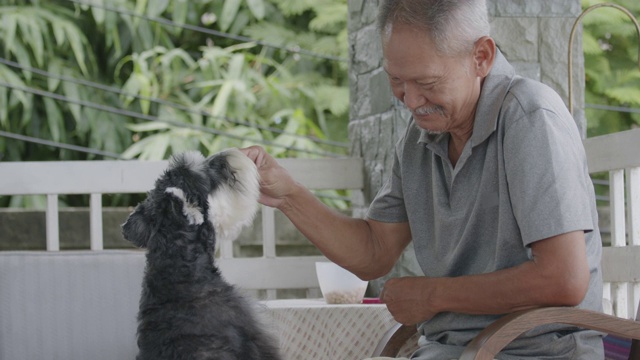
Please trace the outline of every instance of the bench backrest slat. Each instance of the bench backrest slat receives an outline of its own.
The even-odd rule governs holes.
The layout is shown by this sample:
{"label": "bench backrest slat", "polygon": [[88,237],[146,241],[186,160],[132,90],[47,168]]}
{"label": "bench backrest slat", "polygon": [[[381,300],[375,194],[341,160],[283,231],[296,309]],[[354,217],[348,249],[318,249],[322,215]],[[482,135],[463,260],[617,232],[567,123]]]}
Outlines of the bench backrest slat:
{"label": "bench backrest slat", "polygon": [[[143,193],[151,189],[158,176],[166,169],[168,161],[56,161],[54,162],[0,162],[0,195],[74,194],[109,193]],[[362,158],[345,158],[343,159],[279,159],[280,163],[291,172],[295,179],[311,189],[359,189],[363,188]]]}
{"label": "bench backrest slat", "polygon": [[[90,237],[91,250],[103,251],[101,194],[145,193],[152,188],[155,181],[168,165],[168,161],[57,161],[53,162],[0,162],[0,177],[0,195],[47,195],[46,237],[47,251],[59,251],[58,194],[90,194]],[[314,289],[318,287],[314,265],[315,261],[327,261],[323,256],[278,257],[276,251],[275,210],[263,207],[262,218],[263,258],[234,258],[232,243],[221,244],[219,264],[230,281],[246,289],[266,289],[269,297],[276,297],[276,289]],[[319,190],[353,190],[362,189],[364,185],[363,162],[359,157],[339,159],[278,159],[279,163],[289,171],[295,179],[310,189]]]}

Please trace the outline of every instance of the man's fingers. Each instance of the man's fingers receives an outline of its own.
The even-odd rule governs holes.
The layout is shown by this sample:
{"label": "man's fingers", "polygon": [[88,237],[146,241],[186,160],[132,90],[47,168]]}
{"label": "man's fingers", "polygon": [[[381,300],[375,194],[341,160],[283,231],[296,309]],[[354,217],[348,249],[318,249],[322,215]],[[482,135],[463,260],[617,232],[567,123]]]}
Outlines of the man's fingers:
{"label": "man's fingers", "polygon": [[262,155],[264,152],[262,148],[258,146],[251,146],[249,147],[238,149],[250,159],[259,167],[263,161],[263,157]]}

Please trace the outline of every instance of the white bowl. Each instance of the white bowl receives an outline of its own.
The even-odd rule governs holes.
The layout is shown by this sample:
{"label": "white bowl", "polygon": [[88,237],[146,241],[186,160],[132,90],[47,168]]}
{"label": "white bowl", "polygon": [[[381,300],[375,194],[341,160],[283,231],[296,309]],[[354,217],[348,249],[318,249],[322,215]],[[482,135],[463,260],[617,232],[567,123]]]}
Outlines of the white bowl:
{"label": "white bowl", "polygon": [[354,274],[332,262],[316,262],[316,272],[320,288],[325,302],[329,304],[354,304],[361,303],[367,288],[368,282],[360,279]]}

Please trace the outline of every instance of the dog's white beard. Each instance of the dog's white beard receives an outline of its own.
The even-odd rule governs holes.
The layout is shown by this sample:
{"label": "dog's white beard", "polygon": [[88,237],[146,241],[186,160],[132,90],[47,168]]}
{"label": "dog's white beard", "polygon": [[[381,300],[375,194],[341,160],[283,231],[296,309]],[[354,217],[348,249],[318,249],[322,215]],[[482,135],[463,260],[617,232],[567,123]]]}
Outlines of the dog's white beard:
{"label": "dog's white beard", "polygon": [[258,209],[258,200],[260,192],[259,177],[257,169],[254,163],[246,156],[237,149],[226,150],[228,164],[234,170],[237,180],[233,186],[225,184],[219,187],[213,195],[209,195],[208,200],[209,209],[208,214],[209,221],[213,224],[216,234],[217,241],[232,241],[236,239],[243,227],[251,224]]}

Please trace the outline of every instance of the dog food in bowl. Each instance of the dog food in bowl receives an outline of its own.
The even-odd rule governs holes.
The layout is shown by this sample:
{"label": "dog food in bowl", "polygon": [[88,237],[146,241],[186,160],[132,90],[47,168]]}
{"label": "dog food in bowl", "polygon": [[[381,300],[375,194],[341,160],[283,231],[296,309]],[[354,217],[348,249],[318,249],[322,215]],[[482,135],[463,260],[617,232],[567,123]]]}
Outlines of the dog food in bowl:
{"label": "dog food in bowl", "polygon": [[334,263],[328,262],[316,262],[316,271],[321,291],[325,302],[329,304],[356,304],[362,302],[368,283],[368,282],[360,279],[355,275]]}

